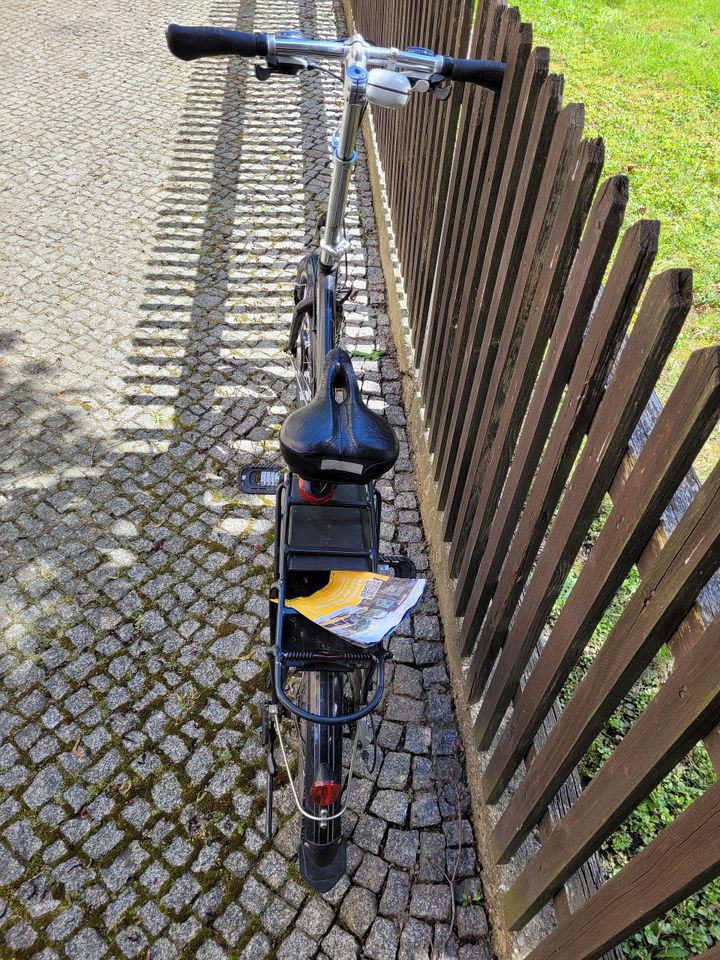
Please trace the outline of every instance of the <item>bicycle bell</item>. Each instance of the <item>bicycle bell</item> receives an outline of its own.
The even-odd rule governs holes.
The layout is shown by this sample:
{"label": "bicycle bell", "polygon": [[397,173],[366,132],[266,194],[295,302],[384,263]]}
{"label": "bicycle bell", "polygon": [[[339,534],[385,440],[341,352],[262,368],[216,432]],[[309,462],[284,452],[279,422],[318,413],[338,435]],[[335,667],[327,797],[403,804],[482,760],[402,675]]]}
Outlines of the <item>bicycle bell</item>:
{"label": "bicycle bell", "polygon": [[411,81],[406,75],[391,70],[379,68],[369,70],[366,91],[367,100],[373,104],[394,109],[401,109],[406,105],[411,91]]}

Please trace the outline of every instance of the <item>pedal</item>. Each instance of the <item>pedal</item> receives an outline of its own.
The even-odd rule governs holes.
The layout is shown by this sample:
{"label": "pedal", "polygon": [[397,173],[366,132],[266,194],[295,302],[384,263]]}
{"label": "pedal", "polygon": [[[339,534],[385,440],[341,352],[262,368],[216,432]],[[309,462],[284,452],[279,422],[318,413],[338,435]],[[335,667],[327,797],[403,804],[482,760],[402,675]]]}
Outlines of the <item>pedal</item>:
{"label": "pedal", "polygon": [[237,482],[240,489],[243,493],[274,495],[283,477],[283,472],[272,465],[254,464],[243,468],[239,471]]}
{"label": "pedal", "polygon": [[398,555],[391,556],[381,556],[377,571],[383,575],[406,579],[417,579],[417,570],[413,561],[409,557]]}

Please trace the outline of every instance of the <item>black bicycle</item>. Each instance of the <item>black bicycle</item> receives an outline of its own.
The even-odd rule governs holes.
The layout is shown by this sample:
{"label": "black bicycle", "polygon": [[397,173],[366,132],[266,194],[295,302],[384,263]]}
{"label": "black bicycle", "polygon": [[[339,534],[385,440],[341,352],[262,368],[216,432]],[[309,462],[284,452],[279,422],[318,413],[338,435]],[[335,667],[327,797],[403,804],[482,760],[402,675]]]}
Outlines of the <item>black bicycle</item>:
{"label": "black bicycle", "polygon": [[[299,859],[302,876],[315,890],[329,891],[346,871],[346,851],[341,821],[350,790],[356,752],[372,744],[375,729],[370,716],[382,700],[386,651],[382,642],[359,647],[298,614],[288,602],[309,595],[328,583],[331,571],[358,571],[415,577],[414,567],[406,558],[380,556],[381,500],[374,482],[393,467],[399,453],[398,439],[387,421],[364,404],[348,353],[339,346],[347,281],[339,284],[339,268],[349,245],[344,228],[349,185],[356,159],[355,146],[367,104],[401,110],[413,95],[429,92],[444,101],[454,80],[476,83],[497,91],[503,82],[503,63],[448,58],[423,48],[396,49],[376,47],[357,35],[346,40],[310,41],[291,31],[273,35],[241,33],[220,28],[170,26],[166,32],[170,51],[183,60],[230,54],[264,59],[254,67],[258,80],[320,68],[316,59],[338,60],[343,68],[344,107],[341,122],[332,139],[332,179],[326,214],[318,224],[319,248],[306,254],[298,268],[288,349],[296,369],[298,408],[282,424],[279,446],[289,470],[281,475],[271,467],[255,466],[241,470],[241,486],[250,493],[276,491],[275,581],[271,589],[270,697],[263,709],[263,736],[267,765],[266,834],[272,834],[273,779],[276,773],[275,748],[278,744],[301,820]],[[283,722],[295,723],[298,753],[297,778],[292,777]],[[351,734],[347,775],[343,776],[343,746],[345,730]]]}

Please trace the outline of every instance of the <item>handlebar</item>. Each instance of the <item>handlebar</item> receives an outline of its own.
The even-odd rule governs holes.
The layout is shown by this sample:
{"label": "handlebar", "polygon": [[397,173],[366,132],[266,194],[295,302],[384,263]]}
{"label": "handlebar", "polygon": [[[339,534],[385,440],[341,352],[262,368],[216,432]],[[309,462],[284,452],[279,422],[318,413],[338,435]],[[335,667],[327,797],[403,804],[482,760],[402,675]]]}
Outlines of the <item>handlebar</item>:
{"label": "handlebar", "polygon": [[167,27],[166,34],[168,48],[173,55],[185,61],[190,61],[204,57],[228,55],[238,55],[247,57],[264,56],[268,54],[268,43],[266,34],[249,34],[222,28],[203,26],[194,27],[172,24]]}
{"label": "handlebar", "polygon": [[505,69],[505,63],[483,60],[473,60],[457,59],[444,57],[442,66],[439,72],[444,76],[454,81],[469,82],[497,91],[502,87]]}
{"label": "handlebar", "polygon": [[349,41],[335,40],[307,40],[295,34],[279,34],[247,33],[221,28],[202,26],[195,27],[172,24],[166,30],[167,45],[176,57],[188,61],[210,56],[235,55],[247,57],[309,57],[343,60],[350,44],[361,43],[367,67],[380,66],[426,78],[439,75],[451,80],[479,84],[497,92],[502,85],[506,65],[502,62],[457,59],[438,55],[421,48],[413,48],[403,51],[392,48],[376,47],[357,37]]}

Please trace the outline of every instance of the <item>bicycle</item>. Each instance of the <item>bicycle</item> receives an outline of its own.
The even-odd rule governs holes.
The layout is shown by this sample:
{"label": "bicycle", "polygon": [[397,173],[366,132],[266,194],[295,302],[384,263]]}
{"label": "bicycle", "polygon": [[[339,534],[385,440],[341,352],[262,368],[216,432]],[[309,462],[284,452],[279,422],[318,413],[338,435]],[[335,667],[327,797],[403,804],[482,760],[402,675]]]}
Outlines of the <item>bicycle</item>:
{"label": "bicycle", "polygon": [[[349,354],[340,347],[344,302],[351,287],[339,283],[340,264],[349,246],[344,225],[350,179],[356,160],[355,146],[367,105],[402,110],[414,94],[431,92],[439,101],[447,98],[453,81],[472,82],[498,91],[503,83],[503,63],[449,58],[417,46],[403,50],[373,46],[358,34],[346,40],[311,41],[294,32],[248,34],[220,28],[170,25],[166,31],[169,50],[182,60],[227,55],[264,58],[254,69],[258,80],[322,69],[315,58],[341,62],[344,104],[341,122],[332,139],[332,175],[326,215],[318,222],[319,249],[308,252],[298,266],[288,350],[296,370],[298,408],[287,417],[280,431],[280,450],[289,469],[285,475],[263,465],[243,469],[239,478],[244,491],[276,493],[274,581],[270,598],[270,697],[262,709],[262,731],[267,771],[265,831],[272,836],[273,781],[277,771],[274,748],[278,743],[301,820],[299,863],[303,879],[318,891],[329,891],[346,872],[346,848],[341,821],[349,796],[357,748],[367,751],[375,736],[372,715],[383,697],[385,660],[390,656],[382,641],[361,648],[300,615],[287,603],[325,586],[332,570],[364,571],[404,577],[416,575],[412,564],[405,557],[382,557],[379,550],[381,501],[375,482],[393,467],[399,452],[398,440],[388,421],[364,404]],[[295,721],[298,747],[297,786],[292,777],[281,722],[284,718]],[[352,738],[347,774],[343,777],[343,731],[348,728]]]}

